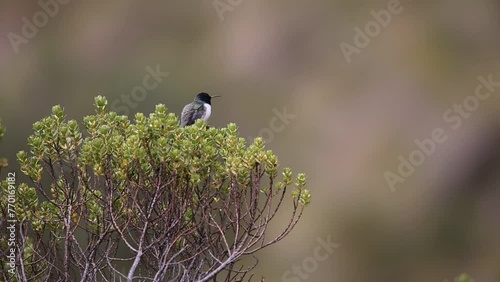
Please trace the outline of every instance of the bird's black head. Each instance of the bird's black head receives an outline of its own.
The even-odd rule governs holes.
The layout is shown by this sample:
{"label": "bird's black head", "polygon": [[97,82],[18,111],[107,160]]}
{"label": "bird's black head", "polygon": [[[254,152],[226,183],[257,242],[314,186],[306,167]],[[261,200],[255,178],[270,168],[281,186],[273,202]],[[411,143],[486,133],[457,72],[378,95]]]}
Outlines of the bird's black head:
{"label": "bird's black head", "polygon": [[211,104],[211,100],[212,98],[221,97],[218,95],[210,96],[210,95],[204,92],[201,93],[200,93],[196,96],[196,100],[199,100],[205,103]]}

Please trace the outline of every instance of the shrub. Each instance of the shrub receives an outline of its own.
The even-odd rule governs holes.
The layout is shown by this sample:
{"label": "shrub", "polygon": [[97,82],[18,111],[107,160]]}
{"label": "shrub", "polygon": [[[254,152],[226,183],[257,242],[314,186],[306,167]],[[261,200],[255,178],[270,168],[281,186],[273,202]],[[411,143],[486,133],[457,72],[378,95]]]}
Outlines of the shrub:
{"label": "shrub", "polygon": [[[139,112],[132,123],[127,117],[107,111],[107,100],[99,95],[95,100],[96,115],[86,116],[83,122],[86,132],[82,133],[76,120],[66,120],[62,107],[54,106],[50,116],[33,124],[34,134],[27,138],[30,152],[20,151],[17,155],[21,170],[33,182],[20,184],[17,188],[16,214],[18,223],[16,275],[9,274],[7,265],[2,265],[5,282],[13,277],[20,281],[118,281],[240,281],[253,278],[250,272],[257,263],[256,252],[283,239],[295,227],[310,199],[304,174],[293,175],[291,169],[285,168],[279,173],[279,164],[276,155],[264,149],[262,138],[257,138],[249,146],[238,134],[238,127],[231,123],[225,128],[208,128],[204,121],[199,120],[192,126],[180,128],[177,117],[160,104],[148,118]],[[269,235],[268,228],[280,208],[290,204],[288,219],[281,231],[274,236]],[[2,222],[7,216],[2,212]]]}

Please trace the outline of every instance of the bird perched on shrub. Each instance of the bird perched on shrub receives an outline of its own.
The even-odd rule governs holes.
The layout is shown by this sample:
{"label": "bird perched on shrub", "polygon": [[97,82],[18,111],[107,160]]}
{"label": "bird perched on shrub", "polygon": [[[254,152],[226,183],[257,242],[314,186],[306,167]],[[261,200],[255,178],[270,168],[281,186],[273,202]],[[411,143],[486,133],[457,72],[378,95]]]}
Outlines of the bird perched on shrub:
{"label": "bird perched on shrub", "polygon": [[213,98],[220,97],[220,95],[211,96],[205,92],[201,92],[195,97],[193,102],[188,104],[183,108],[181,116],[181,127],[183,127],[194,124],[198,119],[202,119],[205,121],[207,121],[211,114],[211,99]]}

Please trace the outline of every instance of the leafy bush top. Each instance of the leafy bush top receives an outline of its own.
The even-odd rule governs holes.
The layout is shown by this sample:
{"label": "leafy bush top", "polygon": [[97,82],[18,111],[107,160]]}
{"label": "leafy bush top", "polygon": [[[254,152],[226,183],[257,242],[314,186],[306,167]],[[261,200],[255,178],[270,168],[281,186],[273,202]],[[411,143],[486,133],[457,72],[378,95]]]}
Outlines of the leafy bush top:
{"label": "leafy bush top", "polygon": [[[165,105],[157,105],[155,112],[146,117],[143,113],[136,114],[133,123],[126,117],[107,110],[107,99],[99,95],[95,100],[96,114],[84,118],[85,133],[81,132],[78,122],[66,119],[62,108],[54,105],[51,115],[33,124],[34,134],[27,139],[31,152],[20,151],[17,156],[22,170],[32,181],[34,188],[22,183],[18,190],[17,216],[22,222],[21,243],[25,248],[18,264],[23,264],[27,276],[60,279],[76,278],[91,281],[121,278],[128,279],[149,278],[155,281],[206,281],[224,273],[226,282],[241,279],[254,267],[243,268],[240,259],[282,239],[291,231],[300,218],[304,207],[310,204],[310,194],[306,188],[306,175],[298,173],[294,178],[291,169],[284,168],[278,180],[278,159],[274,153],[264,149],[262,138],[256,138],[250,146],[238,134],[237,125],[231,124],[224,128],[209,128],[204,121],[198,120],[194,125],[181,128],[175,114],[168,114]],[[276,236],[266,236],[268,226],[282,204],[291,201],[292,210],[287,226]],[[124,257],[118,257],[118,243],[126,249]],[[290,186],[293,186],[290,201],[285,197]]]}

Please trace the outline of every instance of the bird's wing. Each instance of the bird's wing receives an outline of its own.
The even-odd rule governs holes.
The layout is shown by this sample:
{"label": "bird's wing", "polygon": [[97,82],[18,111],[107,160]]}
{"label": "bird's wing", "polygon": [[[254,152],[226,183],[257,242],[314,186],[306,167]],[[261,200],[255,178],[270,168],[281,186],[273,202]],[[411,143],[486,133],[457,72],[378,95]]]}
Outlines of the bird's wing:
{"label": "bird's wing", "polygon": [[203,117],[203,114],[204,110],[202,106],[204,105],[200,104],[196,104],[192,107],[191,108],[189,104],[184,107],[182,112],[181,115],[181,127],[182,127],[194,124],[195,121]]}
{"label": "bird's wing", "polygon": [[193,123],[197,120],[203,118],[205,110],[205,109],[202,104],[198,104],[193,107],[193,109],[191,115]]}
{"label": "bird's wing", "polygon": [[181,115],[181,127],[182,127],[186,126],[188,121],[191,120],[191,113],[190,108],[188,103],[183,109]]}

